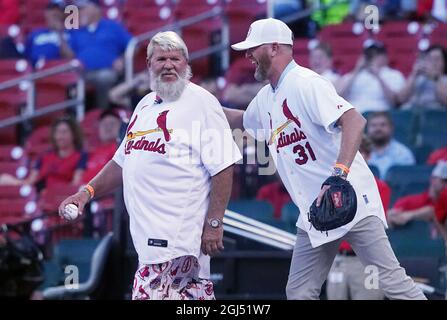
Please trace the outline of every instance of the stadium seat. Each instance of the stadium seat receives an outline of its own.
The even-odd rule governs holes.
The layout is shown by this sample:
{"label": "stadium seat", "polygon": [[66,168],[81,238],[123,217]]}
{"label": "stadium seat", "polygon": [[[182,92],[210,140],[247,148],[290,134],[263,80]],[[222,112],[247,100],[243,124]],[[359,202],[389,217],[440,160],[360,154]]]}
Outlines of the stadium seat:
{"label": "stadium seat", "polygon": [[415,220],[410,222],[403,226],[394,228],[387,231],[390,242],[395,252],[396,256],[401,257],[437,257],[441,258],[445,255],[444,242],[442,239],[432,239],[431,234],[431,224],[425,221],[419,221]]}
{"label": "stadium seat", "polygon": [[414,114],[410,111],[396,110],[392,110],[389,112],[392,119],[394,127],[394,135],[395,139],[408,146],[414,145],[414,140],[416,136],[415,131],[416,133],[416,118]]}
{"label": "stadium seat", "polygon": [[99,242],[98,240],[92,239],[64,239],[55,244],[53,251],[52,259],[48,261],[45,261],[45,282],[39,289],[44,289],[50,286],[57,286],[64,283],[65,275],[64,270],[67,265],[76,265],[79,269],[79,281],[86,281],[88,277],[90,261],[94,251]]}
{"label": "stadium seat", "polygon": [[412,147],[411,149],[416,159],[416,164],[420,165],[424,165],[426,162],[433,149],[431,146],[421,145],[423,146]]}
{"label": "stadium seat", "polygon": [[79,188],[78,186],[74,186],[69,184],[59,184],[61,185],[56,185],[45,189],[41,191],[39,202],[39,206],[42,211],[48,213],[56,213],[61,202],[67,198],[68,196],[73,194],[77,192]]}
{"label": "stadium seat", "polygon": [[27,139],[25,145],[25,149],[27,154],[31,161],[37,160],[41,155],[45,153],[51,149],[50,134],[50,126],[43,126],[33,130],[31,134]]}
{"label": "stadium seat", "polygon": [[427,130],[421,130],[418,135],[417,142],[420,145],[424,146],[428,146],[435,150],[447,146],[447,133],[436,131],[434,131],[430,129],[425,129]]}
{"label": "stadium seat", "polygon": [[[60,253],[62,248],[65,252],[66,248],[59,247],[56,254],[56,258],[60,266],[67,265],[76,265],[79,269],[79,279],[80,283],[78,288],[70,289],[63,285],[59,287],[47,288],[43,293],[45,299],[86,299],[90,297],[99,286],[102,279],[107,260],[112,246],[113,234],[109,233],[104,238],[99,241],[95,239],[91,239],[75,240],[78,242],[66,252],[70,252],[70,256],[63,257]],[[81,245],[80,241],[88,243]]]}
{"label": "stadium seat", "polygon": [[26,165],[27,163],[27,159],[26,154],[24,150],[21,146],[15,145],[0,145],[0,162],[13,162],[18,163],[22,165]]}
{"label": "stadium seat", "polygon": [[437,132],[445,134],[443,139],[447,139],[447,112],[445,111],[430,110],[423,112],[420,116],[420,131],[428,131]]}
{"label": "stadium seat", "polygon": [[35,187],[30,185],[24,185],[22,186],[0,186],[0,200],[15,199],[21,199],[29,201],[34,201],[37,199],[37,195]]}
{"label": "stadium seat", "polygon": [[20,163],[14,162],[0,162],[0,172],[9,174],[17,178],[22,179],[26,178],[29,172],[28,167]]}
{"label": "stadium seat", "polygon": [[[233,44],[244,40],[248,32],[250,24],[254,21],[261,18],[265,18],[267,14],[267,1],[265,0],[257,1],[259,0],[225,0],[225,14],[227,15],[230,29],[230,43]],[[240,56],[236,51],[232,50],[231,53],[232,58]]]}
{"label": "stadium seat", "polygon": [[274,211],[273,206],[269,203],[265,201],[253,200],[237,200],[235,201],[230,201],[228,205],[228,209],[235,212],[257,220],[268,223],[275,220],[273,216]]}
{"label": "stadium seat", "polygon": [[35,215],[38,211],[38,207],[35,201],[31,200],[24,199],[18,198],[13,199],[0,199],[0,216],[8,216],[23,217]]}
{"label": "stadium seat", "polygon": [[[428,186],[429,180],[433,167],[424,165],[416,165],[412,166],[392,166],[388,171],[385,180],[391,188],[392,192],[392,196],[391,203],[393,203],[402,193],[405,188],[412,188],[420,190],[424,184]],[[413,185],[413,187],[406,187],[410,185]]]}
{"label": "stadium seat", "polygon": [[283,206],[283,207],[281,211],[281,220],[282,220],[288,224],[288,225],[293,227],[296,228],[295,226],[299,215],[300,213],[299,208],[292,202],[290,202]]}

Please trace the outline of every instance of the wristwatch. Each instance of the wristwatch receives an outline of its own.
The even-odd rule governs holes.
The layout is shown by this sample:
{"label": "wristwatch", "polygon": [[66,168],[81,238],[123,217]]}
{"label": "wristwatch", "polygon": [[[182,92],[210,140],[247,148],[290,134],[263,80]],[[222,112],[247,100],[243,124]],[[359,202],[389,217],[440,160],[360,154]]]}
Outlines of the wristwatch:
{"label": "wristwatch", "polygon": [[338,167],[334,167],[333,170],[333,174],[331,175],[340,177],[342,178],[345,179],[347,178],[347,173],[345,171]]}
{"label": "wristwatch", "polygon": [[210,218],[209,220],[208,218],[208,223],[212,228],[216,229],[222,226],[222,224],[223,224],[221,219],[215,218]]}

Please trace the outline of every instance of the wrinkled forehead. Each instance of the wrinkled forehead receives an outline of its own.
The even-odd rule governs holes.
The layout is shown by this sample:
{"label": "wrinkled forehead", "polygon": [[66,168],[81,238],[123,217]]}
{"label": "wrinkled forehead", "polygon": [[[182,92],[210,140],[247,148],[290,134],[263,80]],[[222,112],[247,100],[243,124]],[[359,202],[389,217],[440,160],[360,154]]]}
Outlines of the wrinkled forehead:
{"label": "wrinkled forehead", "polygon": [[186,59],[182,50],[178,48],[162,48],[161,46],[157,45],[154,48],[151,59],[163,58],[168,59],[166,58],[174,59],[172,58],[182,59],[186,60]]}

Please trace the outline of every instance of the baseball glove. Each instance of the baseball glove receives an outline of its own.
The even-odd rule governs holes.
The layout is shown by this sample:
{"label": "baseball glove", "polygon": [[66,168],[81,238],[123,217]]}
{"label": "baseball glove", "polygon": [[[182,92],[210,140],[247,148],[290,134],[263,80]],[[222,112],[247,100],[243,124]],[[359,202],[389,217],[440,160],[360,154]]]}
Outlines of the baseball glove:
{"label": "baseball glove", "polygon": [[316,199],[313,203],[308,214],[308,219],[317,231],[325,231],[332,230],[347,224],[353,220],[357,210],[357,199],[356,194],[351,184],[346,180],[337,176],[331,176],[323,183],[322,188],[325,184],[331,186],[324,194],[319,207],[316,206]]}

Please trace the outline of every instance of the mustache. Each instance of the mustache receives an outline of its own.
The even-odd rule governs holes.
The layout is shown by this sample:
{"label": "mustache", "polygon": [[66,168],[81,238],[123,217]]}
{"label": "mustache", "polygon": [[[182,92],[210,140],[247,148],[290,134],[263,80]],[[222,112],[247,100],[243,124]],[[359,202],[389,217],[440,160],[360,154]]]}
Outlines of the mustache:
{"label": "mustache", "polygon": [[164,71],[160,72],[159,76],[158,74],[159,77],[166,75],[175,75],[180,78],[179,72],[178,74],[175,70],[172,71],[168,71],[162,72]]}

